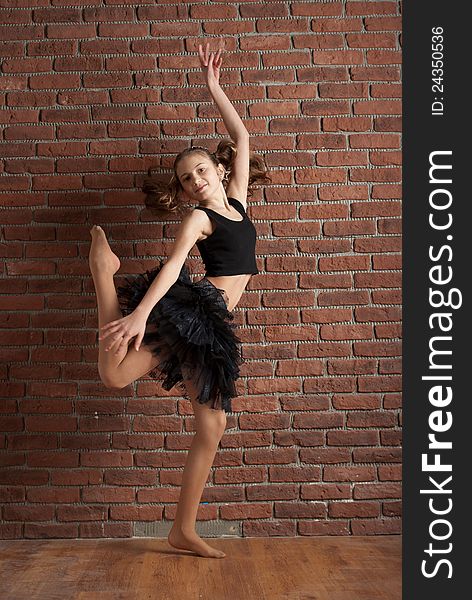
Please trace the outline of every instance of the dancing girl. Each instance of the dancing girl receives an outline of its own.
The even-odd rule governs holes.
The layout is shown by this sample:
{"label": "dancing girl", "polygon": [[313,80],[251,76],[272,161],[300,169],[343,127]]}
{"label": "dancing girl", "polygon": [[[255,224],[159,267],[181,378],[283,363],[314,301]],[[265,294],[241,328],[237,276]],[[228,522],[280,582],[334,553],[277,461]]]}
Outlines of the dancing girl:
{"label": "dancing girl", "polygon": [[[226,413],[231,411],[231,399],[237,395],[235,384],[243,361],[232,315],[252,275],[259,273],[255,257],[256,229],[246,214],[248,194],[253,183],[267,183],[271,181],[261,158],[249,150],[249,133],[220,85],[221,49],[211,54],[207,43],[205,52],[199,44],[200,63],[207,87],[218,108],[231,140],[222,140],[214,153],[201,146],[187,148],[175,157],[171,180],[165,185],[149,178],[145,183],[146,205],[157,214],[183,214],[170,255],[155,268],[128,279],[116,290],[113,276],[120,268],[119,258],[112,252],[102,227],[92,226],[89,263],[97,297],[99,330],[98,371],[106,388],[120,389],[147,374],[161,381],[164,389],[169,390],[176,386],[191,403],[195,417],[195,432],[186,460],[175,518],[168,536],[170,545],[206,557],[223,558],[225,553],[212,547],[199,537],[195,529],[198,506],[219,444],[226,427]],[[196,243],[205,266],[205,278],[192,282],[185,260]],[[185,213],[184,206],[196,205]]]}

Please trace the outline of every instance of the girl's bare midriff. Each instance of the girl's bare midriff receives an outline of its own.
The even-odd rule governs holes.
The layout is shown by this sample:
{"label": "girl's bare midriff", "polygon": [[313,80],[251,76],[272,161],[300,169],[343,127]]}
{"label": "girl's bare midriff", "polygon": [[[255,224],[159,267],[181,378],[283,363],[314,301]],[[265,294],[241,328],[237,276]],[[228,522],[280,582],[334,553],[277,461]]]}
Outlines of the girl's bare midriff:
{"label": "girl's bare midriff", "polygon": [[226,296],[225,300],[227,304],[227,309],[231,312],[237,305],[251,277],[250,273],[241,275],[227,276],[206,276],[205,278],[211,282],[216,287],[225,291]]}

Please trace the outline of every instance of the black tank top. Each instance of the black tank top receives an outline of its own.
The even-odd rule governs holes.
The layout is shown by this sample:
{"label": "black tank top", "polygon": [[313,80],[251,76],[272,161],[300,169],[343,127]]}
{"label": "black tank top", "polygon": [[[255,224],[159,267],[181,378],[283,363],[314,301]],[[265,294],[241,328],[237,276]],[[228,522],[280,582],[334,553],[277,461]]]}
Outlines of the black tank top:
{"label": "black tank top", "polygon": [[243,206],[237,199],[228,197],[228,203],[236,209],[244,218],[240,221],[230,219],[211,209],[201,206],[194,207],[198,209],[203,210],[215,224],[215,230],[210,236],[196,243],[206,268],[205,276],[217,276],[259,273],[255,257],[256,231]]}

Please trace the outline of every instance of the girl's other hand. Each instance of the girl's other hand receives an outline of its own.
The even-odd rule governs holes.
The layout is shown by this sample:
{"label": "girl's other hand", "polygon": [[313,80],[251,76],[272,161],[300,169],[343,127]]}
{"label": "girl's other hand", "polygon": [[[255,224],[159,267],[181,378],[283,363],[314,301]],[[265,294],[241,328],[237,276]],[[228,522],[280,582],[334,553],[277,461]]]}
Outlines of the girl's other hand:
{"label": "girl's other hand", "polygon": [[127,348],[129,342],[133,337],[137,336],[134,345],[136,350],[139,350],[146,328],[147,317],[135,310],[128,315],[120,319],[108,323],[100,328],[99,341],[112,336],[105,349],[107,351],[116,347],[115,354],[118,354],[122,348]]}
{"label": "girl's other hand", "polygon": [[222,62],[222,57],[219,55],[222,51],[221,47],[216,54],[213,52],[209,53],[209,43],[206,43],[205,53],[203,53],[202,45],[199,43],[199,54],[202,70],[205,76],[205,79],[208,86],[219,84],[220,70]]}

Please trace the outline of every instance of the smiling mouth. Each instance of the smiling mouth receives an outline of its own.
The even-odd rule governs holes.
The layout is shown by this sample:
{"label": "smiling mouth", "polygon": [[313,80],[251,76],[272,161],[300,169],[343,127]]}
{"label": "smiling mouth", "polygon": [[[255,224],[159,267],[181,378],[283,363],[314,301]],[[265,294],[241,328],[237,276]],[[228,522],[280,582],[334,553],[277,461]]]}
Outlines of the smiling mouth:
{"label": "smiling mouth", "polygon": [[207,184],[204,185],[200,187],[200,188],[195,191],[198,192],[205,188]]}

